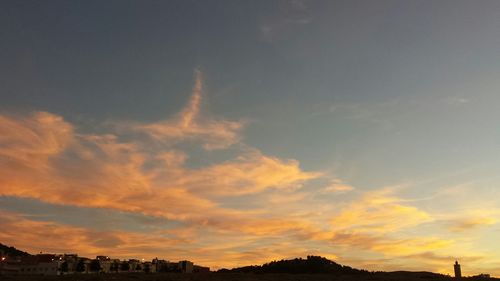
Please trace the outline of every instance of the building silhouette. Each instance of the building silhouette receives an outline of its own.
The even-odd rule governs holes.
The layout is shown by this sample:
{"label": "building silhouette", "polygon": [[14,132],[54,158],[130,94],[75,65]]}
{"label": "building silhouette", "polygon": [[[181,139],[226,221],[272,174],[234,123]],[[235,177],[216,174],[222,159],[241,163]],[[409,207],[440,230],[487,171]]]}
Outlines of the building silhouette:
{"label": "building silhouette", "polygon": [[455,278],[458,279],[462,278],[461,267],[457,260],[454,265]]}
{"label": "building silhouette", "polygon": [[178,266],[181,272],[186,273],[192,273],[193,271],[193,267],[194,267],[192,262],[188,261],[184,260],[186,261],[179,261]]}

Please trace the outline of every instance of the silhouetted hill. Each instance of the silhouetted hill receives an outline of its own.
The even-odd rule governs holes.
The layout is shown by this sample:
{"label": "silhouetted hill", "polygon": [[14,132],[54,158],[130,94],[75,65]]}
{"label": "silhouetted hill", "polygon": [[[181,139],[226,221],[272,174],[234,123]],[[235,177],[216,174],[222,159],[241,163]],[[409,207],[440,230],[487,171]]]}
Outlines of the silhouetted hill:
{"label": "silhouetted hill", "polygon": [[30,254],[26,252],[16,249],[17,248],[7,246],[0,243],[0,252],[2,252],[5,254],[3,255],[14,256],[30,256]]}
{"label": "silhouetted hill", "polygon": [[410,272],[406,271],[386,272],[370,272],[366,270],[353,268],[349,266],[341,265],[335,262],[319,256],[309,256],[305,259],[299,258],[288,260],[275,261],[261,265],[248,266],[231,269],[223,269],[218,271],[218,273],[231,273],[235,274],[239,273],[268,274],[287,274],[311,276],[315,275],[328,276],[333,277],[337,280],[426,280],[453,280],[450,276],[429,272]]}
{"label": "silhouetted hill", "polygon": [[321,273],[339,275],[368,274],[368,271],[356,269],[348,266],[344,266],[320,256],[309,256],[305,259],[299,258],[288,260],[273,261],[262,265],[248,266],[236,268],[230,270],[224,269],[219,272],[246,273],[280,273],[303,274],[317,274]]}

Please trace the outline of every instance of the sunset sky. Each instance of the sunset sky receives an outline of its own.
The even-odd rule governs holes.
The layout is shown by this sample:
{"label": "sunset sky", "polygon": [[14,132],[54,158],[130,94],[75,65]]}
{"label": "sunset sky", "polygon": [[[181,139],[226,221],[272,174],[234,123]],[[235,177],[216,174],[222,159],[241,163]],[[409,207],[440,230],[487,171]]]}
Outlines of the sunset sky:
{"label": "sunset sky", "polygon": [[213,269],[258,264],[276,259],[321,255],[347,265],[370,270],[423,270],[451,274],[456,258],[462,263],[464,275],[487,273],[500,277],[500,1],[416,1],[306,1],[240,1],[236,0],[186,1],[30,1],[4,0],[0,2],[0,242],[29,252],[74,253],[89,257],[103,254],[118,258],[162,258],[175,261],[186,259]]}

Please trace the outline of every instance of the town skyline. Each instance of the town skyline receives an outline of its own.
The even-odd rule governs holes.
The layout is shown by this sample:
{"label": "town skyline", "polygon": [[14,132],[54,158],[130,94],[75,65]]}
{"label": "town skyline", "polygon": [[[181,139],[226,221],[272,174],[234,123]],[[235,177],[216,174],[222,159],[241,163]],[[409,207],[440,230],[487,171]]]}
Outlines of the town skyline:
{"label": "town skyline", "polygon": [[150,260],[131,258],[122,260],[103,255],[99,255],[94,258],[80,256],[76,253],[67,254],[45,253],[30,254],[20,250],[0,244],[0,275],[15,276],[37,275],[52,276],[74,274],[139,273],[209,273],[211,268],[198,265],[186,260],[182,260],[175,262],[166,260],[156,257]]}
{"label": "town skyline", "polygon": [[[31,275],[43,275],[48,276],[74,274],[86,274],[97,273],[101,274],[120,273],[199,273],[204,274],[212,272],[210,268],[198,265],[186,260],[175,262],[156,257],[149,261],[142,259],[132,258],[120,260],[106,255],[98,255],[94,259],[80,256],[76,253],[67,254],[45,253],[41,252],[33,255],[15,248],[0,244],[0,275],[16,276]],[[235,268],[221,268],[216,271],[222,273],[274,273],[301,274],[307,273],[312,274],[334,274],[338,276],[346,275],[351,276],[364,276],[392,272],[374,271],[370,272],[363,269],[353,268],[347,265],[338,264],[334,261],[318,256],[308,255],[305,260],[301,257],[290,260],[273,260],[261,265],[254,264]],[[491,275],[484,273],[473,276],[463,276],[461,266],[457,260],[453,265],[455,281],[468,278],[491,279]],[[428,272],[405,272],[420,278],[443,278],[447,276]],[[403,271],[399,270],[391,273],[396,274]]]}

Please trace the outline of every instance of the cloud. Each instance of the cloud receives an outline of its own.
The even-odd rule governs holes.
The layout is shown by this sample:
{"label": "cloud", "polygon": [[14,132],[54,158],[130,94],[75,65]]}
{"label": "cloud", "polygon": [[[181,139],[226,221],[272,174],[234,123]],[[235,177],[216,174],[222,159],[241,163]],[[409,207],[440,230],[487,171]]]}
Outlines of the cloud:
{"label": "cloud", "polygon": [[256,150],[253,150],[240,155],[237,159],[210,166],[206,168],[195,171],[191,170],[189,177],[183,177],[182,179],[189,186],[193,186],[196,192],[204,192],[208,191],[213,195],[236,195],[259,192],[271,188],[277,188],[279,189],[292,187],[302,182],[316,178],[321,175],[320,173],[304,172],[300,169],[298,160],[282,160],[275,157],[266,156]]}
{"label": "cloud", "polygon": [[[363,193],[360,197],[345,205],[338,214],[334,215],[330,220],[333,234],[330,240],[334,245],[352,247],[381,254],[387,257],[399,257],[449,247],[454,244],[454,240],[428,235],[413,235],[409,237],[404,232],[436,220],[430,214],[408,204],[407,200],[397,197],[395,188],[384,188],[377,190]],[[327,236],[320,239],[328,239]]]}
{"label": "cloud", "polygon": [[[108,208],[159,216],[170,217],[183,216],[191,210],[204,210],[215,205],[208,200],[200,198],[179,187],[172,187],[168,190],[153,184],[156,171],[146,171],[143,167],[149,156],[143,153],[136,144],[120,142],[115,135],[77,135],[73,133],[73,127],[61,118],[47,113],[38,113],[29,118],[18,121],[3,116],[0,125],[4,134],[8,136],[8,141],[3,141],[0,166],[0,195],[32,198],[52,203],[90,207]],[[164,208],[165,204],[169,205],[173,208]]]}
{"label": "cloud", "polygon": [[[201,95],[201,75],[198,71],[190,103],[174,118],[158,123],[129,126],[127,138],[122,137],[119,132],[114,131],[103,134],[82,134],[71,124],[55,114],[40,112],[18,118],[0,115],[0,195],[35,199],[55,204],[108,209],[131,212],[200,224],[213,221],[214,217],[228,221],[236,221],[250,212],[220,207],[217,198],[262,192],[269,189],[284,189],[295,188],[304,182],[319,177],[319,173],[302,171],[297,160],[279,158],[263,154],[258,150],[242,144],[235,158],[195,169],[186,167],[187,152],[171,146],[161,146],[151,149],[150,143],[140,134],[132,134],[138,130],[161,141],[186,142],[192,145],[200,145],[207,149],[222,149],[240,141],[241,123],[208,118],[200,113]],[[215,227],[220,224],[210,223]]]}
{"label": "cloud", "polygon": [[[412,206],[407,205],[390,190],[382,190],[366,193],[337,214],[320,210],[300,186],[311,180],[320,177],[322,173],[302,171],[297,160],[279,158],[267,155],[254,148],[243,145],[235,158],[197,168],[187,168],[188,152],[169,146],[152,151],[143,139],[124,140],[115,132],[100,135],[79,133],[74,126],[57,115],[40,112],[20,119],[1,115],[2,147],[0,154],[0,195],[31,198],[50,203],[140,213],[148,216],[161,217],[184,222],[183,226],[175,229],[158,231],[147,236],[120,231],[105,233],[90,229],[47,222],[30,221],[15,215],[11,220],[8,215],[3,215],[3,225],[19,232],[31,228],[34,236],[45,232],[52,238],[35,246],[46,251],[64,252],[70,250],[92,255],[107,252],[123,256],[130,255],[160,254],[158,249],[169,249],[182,256],[191,255],[209,263],[214,256],[235,258],[238,262],[265,261],[254,254],[262,249],[272,253],[265,258],[285,258],[297,253],[307,253],[309,245],[296,252],[280,249],[271,241],[284,239],[288,243],[319,243],[320,249],[329,246],[353,247],[387,255],[408,255],[447,245],[445,240],[422,237],[410,239],[382,235],[386,231],[397,232],[432,220],[430,215]],[[267,204],[244,210],[221,207],[220,199],[256,194]],[[28,235],[18,237],[4,233],[3,239],[21,247],[37,237]],[[191,126],[199,113],[189,114],[197,105],[182,111],[179,126]],[[338,180],[332,180],[332,192],[348,191],[352,188]],[[60,236],[72,238],[55,247],[49,242]],[[296,211],[305,207],[310,210],[304,214]],[[207,241],[197,244],[201,236]],[[272,205],[286,205],[281,208],[273,208]],[[190,137],[176,141],[192,141]],[[203,254],[197,256],[194,248]],[[316,219],[309,214],[318,213]],[[16,221],[20,222],[14,227],[10,226]],[[176,246],[172,241],[180,243],[181,247]],[[235,247],[229,248],[228,243],[233,243]],[[279,195],[288,197],[277,200]],[[47,227],[55,230],[47,232]],[[214,242],[216,247],[209,247]]]}
{"label": "cloud", "polygon": [[388,257],[400,257],[438,249],[446,248],[453,244],[454,240],[443,239],[434,237],[418,236],[410,238],[398,238],[395,233],[377,234],[352,230],[350,231],[336,231],[331,239],[332,245],[342,246],[342,245],[365,250],[369,250],[373,253],[378,253]]}
{"label": "cloud", "polygon": [[457,106],[466,104],[470,102],[471,101],[467,98],[463,97],[451,96],[452,97],[448,97],[445,99],[445,103],[452,106]]}
{"label": "cloud", "polygon": [[449,227],[451,231],[456,232],[461,232],[473,230],[482,227],[494,225],[498,223],[498,219],[491,217],[473,217],[471,218],[462,218],[454,220],[449,222],[450,227]]}
{"label": "cloud", "polygon": [[353,186],[344,183],[340,180],[336,179],[331,181],[330,185],[329,185],[322,190],[321,193],[344,193],[352,191],[355,189]]}
{"label": "cloud", "polygon": [[[443,264],[449,264],[451,260],[452,261],[458,259],[458,257],[447,256],[439,255],[434,252],[428,251],[429,252],[424,252],[407,256],[406,258],[410,258],[412,259],[430,261]],[[484,259],[486,257],[480,256],[461,256],[459,261],[466,263],[470,263],[480,261]]]}
{"label": "cloud", "polygon": [[331,221],[334,228],[339,230],[354,229],[358,231],[381,232],[394,231],[434,221],[431,215],[415,207],[409,205],[405,205],[403,200],[394,195],[393,189],[383,189],[367,193],[361,198],[348,205],[342,212]]}
{"label": "cloud", "polygon": [[133,124],[136,130],[144,132],[157,141],[164,143],[175,143],[188,140],[201,142],[204,148],[208,150],[223,149],[240,141],[241,137],[239,133],[245,123],[241,121],[218,120],[204,116],[200,116],[200,109],[202,102],[202,79],[200,71],[196,71],[196,76],[195,83],[190,100],[186,107],[174,118],[150,124]]}
{"label": "cloud", "polygon": [[148,255],[159,254],[166,249],[185,242],[177,238],[168,238],[153,234],[138,233],[117,231],[109,231],[103,232],[90,229],[60,224],[48,221],[36,221],[28,219],[17,213],[0,212],[0,241],[9,245],[14,245],[19,248],[34,253],[42,252],[63,253],[72,253],[76,252],[80,255],[90,257],[111,253],[116,257],[141,257],[145,255],[143,249],[147,248],[152,251]]}
{"label": "cloud", "polygon": [[[91,257],[98,255],[110,255],[114,258],[147,258],[160,257],[172,260],[187,258],[197,263],[210,266],[215,269],[222,266],[231,267],[252,264],[259,264],[274,259],[289,258],[311,254],[310,250],[299,245],[292,245],[291,241],[273,240],[256,245],[254,236],[237,235],[233,236],[229,235],[222,238],[218,235],[214,236],[207,232],[204,236],[199,233],[187,235],[185,231],[195,232],[201,229],[181,228],[171,231],[156,231],[145,233],[118,231],[102,231],[62,224],[51,221],[35,221],[17,213],[0,211],[0,242],[15,246],[33,253],[43,252],[60,253],[77,253],[82,256]],[[315,253],[335,259],[335,255],[325,251],[316,251]]]}
{"label": "cloud", "polygon": [[[9,162],[2,162],[0,194],[12,196],[33,198],[50,203],[99,208],[105,208],[167,218],[187,222],[187,227],[153,234],[152,236],[179,235],[191,243],[200,237],[212,232],[226,239],[236,234],[236,239],[265,240],[286,237],[287,241],[309,241],[326,245],[345,245],[387,254],[409,254],[439,246],[438,241],[426,239],[396,239],[372,234],[396,226],[410,227],[428,220],[429,216],[416,208],[404,205],[399,198],[387,191],[372,192],[355,201],[345,211],[333,217],[331,227],[325,227],[306,216],[295,216],[291,213],[273,212],[273,208],[255,209],[244,211],[219,207],[217,197],[236,196],[274,190],[284,190],[283,195],[292,196],[302,183],[322,175],[318,173],[301,171],[297,160],[285,160],[263,154],[255,149],[246,149],[236,158],[196,169],[184,167],[188,156],[185,152],[168,148],[153,154],[142,147],[142,142],[124,142],[115,134],[95,135],[77,134],[73,126],[57,116],[41,113],[59,121],[44,125],[42,132],[38,128],[38,115],[18,120],[2,117],[6,124],[16,123],[15,128],[23,131],[28,126],[30,134],[19,135],[28,144],[39,144],[59,149],[38,149],[30,147],[31,156],[41,165],[34,165],[28,157],[19,157]],[[117,232],[106,235],[94,230],[56,226],[50,222],[29,222],[20,220],[29,227],[36,229],[54,228],[62,235],[74,237],[65,247],[54,248],[48,244],[39,244],[40,248],[52,251],[65,251],[72,248],[83,253],[95,254],[108,251],[122,255],[153,253],[158,251],[154,245],[136,240],[152,241],[152,238]],[[252,254],[261,246],[244,251],[229,250],[223,254],[244,261],[251,256],[257,261],[263,261]],[[17,146],[10,147],[6,141],[2,156],[27,149]],[[18,144],[17,136],[4,128],[5,133],[10,136],[10,143]],[[273,248],[274,253],[282,253],[275,258],[287,257],[284,251]],[[65,127],[65,134],[55,135],[59,126]],[[9,242],[18,239],[24,245],[21,238],[14,238],[11,234]],[[215,254],[216,250],[207,249],[205,253]],[[268,199],[276,201],[276,192]],[[206,249],[206,245],[198,245],[198,249]],[[342,185],[340,181],[333,181],[338,186]],[[83,249],[77,245],[85,245],[87,251]],[[170,242],[164,244],[176,248]],[[219,242],[219,248],[227,243]],[[307,246],[301,253],[307,252]],[[46,145],[54,143],[63,145]]]}
{"label": "cloud", "polygon": [[4,162],[12,162],[36,165],[44,165],[48,158],[61,152],[73,141],[73,136],[74,132],[73,127],[59,116],[45,112],[35,112],[27,117],[13,117],[0,115],[0,155]]}
{"label": "cloud", "polygon": [[453,240],[437,238],[433,237],[416,237],[418,238],[399,239],[394,241],[388,240],[384,242],[379,242],[371,247],[372,249],[383,253],[386,255],[398,256],[409,255],[424,251],[436,250],[446,248],[452,245],[454,241]]}

